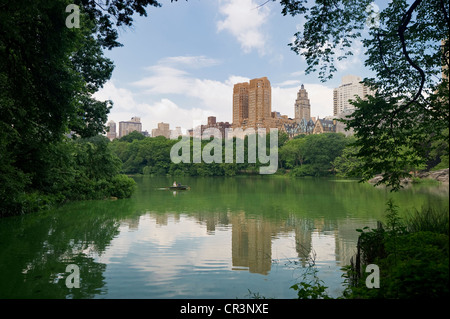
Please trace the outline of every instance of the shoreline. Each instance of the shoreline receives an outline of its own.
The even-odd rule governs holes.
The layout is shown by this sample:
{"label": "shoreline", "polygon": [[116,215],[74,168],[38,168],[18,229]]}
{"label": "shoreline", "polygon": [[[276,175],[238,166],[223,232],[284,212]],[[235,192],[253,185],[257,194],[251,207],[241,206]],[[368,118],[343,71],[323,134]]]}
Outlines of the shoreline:
{"label": "shoreline", "polygon": [[[440,182],[443,184],[449,184],[449,168],[445,168],[440,170],[424,172],[419,172],[412,177],[408,178],[403,178],[400,182],[404,185],[415,183],[417,182],[417,179],[425,181],[428,180]],[[368,179],[368,183],[372,184],[376,184],[378,182],[382,179],[382,175],[381,174],[377,174],[376,176],[369,180]]]}

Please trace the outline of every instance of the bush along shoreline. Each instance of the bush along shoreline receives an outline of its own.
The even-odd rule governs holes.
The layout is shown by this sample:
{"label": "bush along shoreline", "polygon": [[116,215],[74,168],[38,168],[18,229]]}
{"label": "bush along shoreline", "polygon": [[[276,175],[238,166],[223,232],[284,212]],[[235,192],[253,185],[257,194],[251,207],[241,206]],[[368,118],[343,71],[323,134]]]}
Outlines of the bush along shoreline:
{"label": "bush along shoreline", "polygon": [[[390,198],[387,203],[385,224],[378,222],[375,229],[365,228],[355,230],[360,233],[357,244],[357,252],[352,258],[349,265],[342,267],[345,289],[339,299],[444,299],[449,297],[449,216],[448,211],[438,211],[431,208],[425,208],[410,214],[404,219],[399,217],[398,208]],[[309,256],[305,270],[300,282],[289,287],[297,292],[298,299],[334,299],[328,293],[323,281],[319,279],[313,256]]]}
{"label": "bush along shoreline", "polygon": [[[398,208],[390,199],[387,204],[385,225],[379,222],[376,229],[365,228],[356,230],[360,233],[357,245],[357,253],[352,259],[349,265],[343,268],[345,281],[347,287],[343,294],[344,298],[353,299],[370,299],[374,298],[393,299],[403,299],[422,298],[429,299],[449,297],[449,216],[448,211],[437,211],[431,208],[424,208],[420,211],[416,211],[403,219],[399,217]],[[367,288],[366,281],[372,272],[366,270],[368,266],[373,264],[379,267],[379,288]]]}
{"label": "bush along shoreline", "polygon": [[89,138],[65,139],[59,143],[48,146],[46,155],[49,159],[35,165],[40,165],[38,174],[30,175],[23,174],[23,178],[13,180],[10,174],[6,174],[1,177],[7,180],[8,194],[0,204],[0,217],[32,213],[47,209],[75,200],[97,200],[115,198],[129,198],[135,190],[136,184],[133,179],[121,173],[122,163],[118,157],[112,152],[108,145],[109,141],[106,137],[99,135]]}

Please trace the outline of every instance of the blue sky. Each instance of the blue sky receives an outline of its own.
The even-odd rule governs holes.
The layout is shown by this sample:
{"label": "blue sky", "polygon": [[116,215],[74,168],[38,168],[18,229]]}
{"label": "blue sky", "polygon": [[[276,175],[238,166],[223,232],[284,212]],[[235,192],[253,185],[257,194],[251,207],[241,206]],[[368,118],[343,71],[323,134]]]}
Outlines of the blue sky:
{"label": "blue sky", "polygon": [[364,77],[368,74],[364,64],[363,46],[358,41],[353,49],[354,56],[337,64],[338,70],[333,79],[324,83],[319,81],[316,74],[305,75],[306,63],[303,57],[296,55],[288,46],[297,30],[304,23],[300,17],[282,16],[279,2],[270,2],[258,8],[266,0],[198,0],[180,1],[172,3],[168,0],[161,0],[162,7],[148,9],[148,17],[136,17],[133,28],[121,29],[119,40],[124,46],[105,53],[116,65],[111,80],[95,96],[101,100],[110,99],[115,103],[108,119],[117,122],[140,116],[144,131],[156,128],[158,122],[169,122],[171,130],[179,125],[185,130],[206,122],[208,115],[216,116],[218,121],[232,121],[232,90],[234,84],[254,78],[268,76],[272,86],[272,110],[293,117],[296,94],[303,83],[308,92],[311,104],[311,115],[322,117],[332,115],[332,90],[339,85],[343,75],[352,74]]}

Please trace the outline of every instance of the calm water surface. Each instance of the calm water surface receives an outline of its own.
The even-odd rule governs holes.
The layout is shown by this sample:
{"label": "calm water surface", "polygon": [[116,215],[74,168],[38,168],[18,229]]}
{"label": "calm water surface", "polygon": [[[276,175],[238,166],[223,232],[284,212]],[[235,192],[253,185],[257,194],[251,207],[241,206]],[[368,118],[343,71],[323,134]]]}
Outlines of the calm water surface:
{"label": "calm water surface", "polygon": [[[179,182],[190,185],[191,190],[175,192],[159,189],[172,184],[173,180],[163,177],[135,177],[139,187],[131,199],[121,200],[90,201],[70,203],[56,210],[24,216],[0,219],[0,298],[249,298],[255,295],[276,298],[295,298],[295,292],[288,288],[298,281],[303,272],[307,257],[314,253],[320,279],[324,281],[330,295],[337,297],[342,291],[341,267],[347,264],[354,253],[358,234],[354,229],[366,226],[375,227],[376,221],[384,219],[385,202],[391,196],[399,206],[402,214],[424,206],[442,207],[448,210],[448,184],[437,186],[418,185],[395,194],[354,181],[326,179],[295,179],[273,176],[225,178],[180,178]],[[67,288],[65,282],[68,275],[65,271],[68,264],[77,264],[80,270],[80,288]]]}

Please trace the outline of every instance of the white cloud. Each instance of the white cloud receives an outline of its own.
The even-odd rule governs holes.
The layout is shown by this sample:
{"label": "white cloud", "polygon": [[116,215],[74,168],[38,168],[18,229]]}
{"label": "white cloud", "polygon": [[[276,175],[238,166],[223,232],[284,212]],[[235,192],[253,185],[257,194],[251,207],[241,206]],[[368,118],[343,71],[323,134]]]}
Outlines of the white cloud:
{"label": "white cloud", "polygon": [[301,85],[301,81],[299,80],[285,80],[287,81],[282,81],[284,82],[274,84],[274,86],[284,87],[289,86],[299,86]]}
{"label": "white cloud", "polygon": [[[351,51],[353,55],[348,56],[340,61],[339,62],[336,58],[335,64],[338,71],[345,71],[356,66],[362,66],[363,64],[362,59],[363,45],[361,41],[359,40],[354,40],[352,44]],[[337,52],[342,48],[346,50],[348,50],[348,48],[343,48],[342,44],[336,49],[336,53]]]}
{"label": "white cloud", "polygon": [[[238,75],[231,75],[223,81],[198,78],[183,69],[193,61],[199,61],[198,65],[210,66],[215,60],[204,57],[181,57],[164,58],[154,65],[146,68],[150,74],[142,79],[132,83],[130,88],[122,88],[113,80],[106,83],[103,89],[96,94],[96,98],[103,100],[109,99],[113,101],[114,105],[109,118],[117,123],[129,119],[134,116],[142,117],[143,129],[150,132],[160,122],[170,123],[171,130],[180,125],[184,131],[206,122],[208,116],[217,116],[217,121],[232,122],[232,95],[234,83],[249,82],[249,78]],[[272,85],[272,111],[276,111],[294,118],[294,105],[299,88],[302,83],[298,80],[288,80]],[[332,114],[332,89],[320,84],[305,84],[311,103],[311,115],[323,117]]]}
{"label": "white cloud", "polygon": [[135,98],[136,93],[126,89],[117,87],[112,80],[105,84],[103,89],[96,93],[95,97],[100,100],[104,100],[109,99],[113,101],[114,105],[108,120],[112,120],[117,123],[128,120],[134,116],[140,117],[143,125],[143,130],[148,130],[151,134],[151,130],[156,127],[159,122],[169,123],[172,130],[177,126],[181,126],[183,131],[192,128],[194,123],[199,124],[199,121],[206,121],[207,116],[214,112],[206,107],[200,108],[184,109],[168,98],[162,98],[156,102],[148,103],[140,103]]}
{"label": "white cloud", "polygon": [[[321,118],[333,114],[333,89],[320,84],[312,84],[304,83],[304,86],[308,93],[311,107],[311,116],[315,117],[319,116]],[[278,111],[283,115],[287,115],[292,118],[295,116],[295,112],[294,107],[297,94],[301,84],[291,87],[274,86],[272,88],[272,111]]]}
{"label": "white cloud", "polygon": [[250,78],[246,77],[232,75],[227,79],[225,83],[230,86],[234,86],[234,84],[248,82],[250,81]]}
{"label": "white cloud", "polygon": [[208,67],[220,64],[219,60],[214,59],[203,56],[175,56],[173,57],[167,57],[160,60],[158,64],[177,66],[183,66],[193,68],[199,68]]}
{"label": "white cloud", "polygon": [[268,6],[259,7],[259,4],[251,0],[223,0],[221,4],[219,12],[226,17],[217,23],[217,28],[219,32],[225,30],[231,33],[237,39],[245,53],[248,53],[255,49],[261,54],[265,54],[266,50],[265,50],[267,39],[263,29],[263,26],[267,19],[270,11]]}
{"label": "white cloud", "polygon": [[[173,57],[161,59],[156,65],[145,68],[152,74],[142,79],[131,84],[143,90],[146,94],[168,96],[166,95],[186,96],[199,101],[198,107],[204,110],[208,110],[209,114],[203,117],[202,122],[206,121],[207,116],[215,116],[222,121],[231,121],[231,110],[233,81],[239,77],[231,76],[224,82],[215,80],[195,78],[187,72],[174,66],[170,66],[167,64],[176,64],[180,67],[185,67],[193,61],[199,61],[196,67],[205,66],[210,66],[218,61],[201,56],[199,57]],[[189,108],[189,106],[181,106],[184,108]]]}

